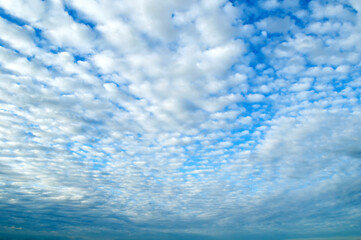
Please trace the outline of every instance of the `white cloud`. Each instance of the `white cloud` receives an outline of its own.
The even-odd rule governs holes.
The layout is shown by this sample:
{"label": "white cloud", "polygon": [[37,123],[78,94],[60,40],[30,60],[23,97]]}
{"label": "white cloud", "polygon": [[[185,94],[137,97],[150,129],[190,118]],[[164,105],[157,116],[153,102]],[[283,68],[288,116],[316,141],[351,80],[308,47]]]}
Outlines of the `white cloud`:
{"label": "white cloud", "polygon": [[48,71],[42,66],[36,63],[30,61],[26,58],[10,50],[0,46],[0,64],[7,70],[13,71],[15,74],[33,76],[39,77],[41,79],[48,76]]}
{"label": "white cloud", "polygon": [[270,10],[280,7],[280,2],[277,0],[268,0],[263,2],[259,5],[262,7],[267,10]]}
{"label": "white cloud", "polygon": [[5,1],[0,3],[0,6],[11,14],[26,21],[35,22],[39,21],[44,15],[46,11],[46,9],[44,1],[38,0],[32,1],[30,4],[28,1],[20,0],[16,0],[14,1]]}
{"label": "white cloud", "polygon": [[233,41],[224,45],[209,49],[205,51],[202,55],[200,62],[198,63],[198,67],[204,72],[213,76],[218,76],[226,73],[235,62],[237,62],[237,58],[245,52],[245,47],[242,41]]}
{"label": "white cloud", "polygon": [[323,5],[323,6],[318,2],[313,2],[311,3],[312,13],[312,17],[319,19],[326,18],[339,18],[347,20],[351,19],[353,16],[353,14],[341,4],[331,4]]}
{"label": "white cloud", "polygon": [[118,21],[114,20],[105,24],[97,25],[97,29],[104,37],[114,49],[118,50],[121,52],[132,52],[136,50],[143,48],[142,44],[138,36],[138,32],[134,31],[130,26],[118,20]]}
{"label": "white cloud", "polygon": [[358,11],[358,3],[341,1],[329,4],[312,1],[306,6],[299,6],[298,1],[262,1],[266,5],[223,1],[85,1],[29,1],[0,2],[4,13],[0,19],[0,139],[0,210],[0,226],[8,226],[7,231],[13,226],[29,233],[40,231],[50,235],[52,230],[64,236],[84,238],[102,233],[103,238],[129,237],[128,233],[137,232],[142,239],[146,234],[174,233],[179,234],[194,233],[222,238],[225,233],[237,238],[250,239],[239,232],[267,234],[278,232],[290,236],[301,228],[308,233],[322,234],[332,229],[336,234],[359,228],[359,211],[356,204],[359,190],[360,126],[360,56]]}
{"label": "white cloud", "polygon": [[34,29],[29,26],[25,25],[26,26],[21,27],[15,24],[13,24],[1,18],[0,19],[0,28],[1,40],[5,41],[8,44],[13,48],[22,52],[30,55],[35,52],[34,51],[35,45],[33,41],[35,34]]}
{"label": "white cloud", "polygon": [[287,33],[291,28],[293,23],[292,22],[289,16],[288,16],[284,18],[273,17],[269,17],[265,19],[262,20],[256,24],[258,28],[265,30],[270,33]]}
{"label": "white cloud", "polygon": [[248,94],[247,96],[247,100],[250,102],[260,102],[264,99],[264,95],[256,93],[254,94]]}
{"label": "white cloud", "polygon": [[311,78],[304,78],[300,80],[300,82],[293,84],[290,89],[292,91],[304,91],[309,89],[310,88],[313,81],[313,79]]}

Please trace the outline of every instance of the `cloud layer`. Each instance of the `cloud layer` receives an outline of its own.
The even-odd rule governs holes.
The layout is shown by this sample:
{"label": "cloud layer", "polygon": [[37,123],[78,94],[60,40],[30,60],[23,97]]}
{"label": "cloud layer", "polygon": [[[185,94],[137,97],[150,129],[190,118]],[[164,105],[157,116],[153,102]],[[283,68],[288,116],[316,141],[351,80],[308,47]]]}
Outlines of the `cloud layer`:
{"label": "cloud layer", "polygon": [[181,1],[138,0],[130,1],[62,0],[40,1],[13,0],[0,2],[0,231],[3,236],[32,236],[53,238],[166,239],[240,239],[283,239],[296,237],[361,236],[361,214],[360,202],[361,185],[361,87],[361,5],[358,0],[318,1],[267,0],[261,1],[189,0]]}

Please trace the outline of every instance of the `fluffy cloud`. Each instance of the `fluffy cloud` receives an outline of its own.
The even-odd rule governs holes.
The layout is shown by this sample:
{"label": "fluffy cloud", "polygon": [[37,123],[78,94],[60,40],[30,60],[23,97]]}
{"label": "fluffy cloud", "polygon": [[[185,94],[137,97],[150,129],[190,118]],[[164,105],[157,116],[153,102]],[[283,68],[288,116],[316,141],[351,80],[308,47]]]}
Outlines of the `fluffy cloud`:
{"label": "fluffy cloud", "polygon": [[222,238],[269,239],[279,233],[279,240],[295,237],[360,235],[359,194],[360,190],[360,93],[360,4],[356,1],[260,1],[256,3],[236,1],[113,1],[16,1],[0,2],[0,214],[0,234],[7,238],[29,236],[51,238],[63,237],[125,239],[189,239]]}

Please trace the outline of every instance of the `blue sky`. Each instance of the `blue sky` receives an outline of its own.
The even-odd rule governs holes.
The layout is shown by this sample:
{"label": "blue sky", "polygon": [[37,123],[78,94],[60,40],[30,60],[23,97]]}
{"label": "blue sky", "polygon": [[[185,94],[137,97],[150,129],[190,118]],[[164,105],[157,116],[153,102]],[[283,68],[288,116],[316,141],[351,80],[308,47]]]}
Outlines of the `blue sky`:
{"label": "blue sky", "polygon": [[261,0],[257,1],[195,0],[73,0],[5,0],[0,3],[0,238],[21,239],[32,237],[39,239],[206,239],[361,240],[361,43],[361,0]]}

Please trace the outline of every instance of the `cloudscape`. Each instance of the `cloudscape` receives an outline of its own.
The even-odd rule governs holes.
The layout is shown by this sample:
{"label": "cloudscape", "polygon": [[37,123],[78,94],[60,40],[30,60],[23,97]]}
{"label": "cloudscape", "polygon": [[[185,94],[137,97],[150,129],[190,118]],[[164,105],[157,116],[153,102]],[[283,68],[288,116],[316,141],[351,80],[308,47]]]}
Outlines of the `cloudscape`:
{"label": "cloudscape", "polygon": [[27,239],[216,240],[316,240],[361,240],[361,0],[63,0],[0,0],[0,239]]}

